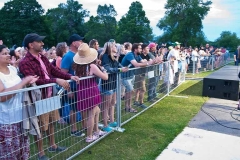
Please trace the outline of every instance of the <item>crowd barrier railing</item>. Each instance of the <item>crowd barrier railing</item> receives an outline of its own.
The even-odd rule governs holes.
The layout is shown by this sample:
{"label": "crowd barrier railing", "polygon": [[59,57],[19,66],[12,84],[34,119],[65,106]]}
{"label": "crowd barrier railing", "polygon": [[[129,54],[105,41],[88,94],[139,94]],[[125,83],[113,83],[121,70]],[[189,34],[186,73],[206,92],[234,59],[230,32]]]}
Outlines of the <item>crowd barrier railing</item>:
{"label": "crowd barrier railing", "polygon": [[[0,145],[0,159],[7,159],[20,150],[13,150],[14,146],[9,145],[5,142],[16,143],[17,137],[29,139],[26,143],[20,141],[18,146],[21,150],[30,151],[30,155],[29,159],[38,159],[38,156],[44,154],[51,159],[72,159],[80,154],[114,131],[124,132],[124,127],[123,125],[144,112],[166,96],[185,81],[185,72],[178,68],[178,61],[173,62],[166,62],[152,66],[130,69],[125,73],[116,73],[109,75],[110,81],[104,81],[93,76],[81,78],[79,84],[69,81],[71,85],[71,91],[66,91],[54,83],[38,86],[34,85],[23,89],[0,93],[1,102],[0,107],[6,103],[10,106],[8,110],[0,109],[0,134],[1,138]],[[17,134],[9,136],[3,129],[14,127],[15,124],[20,124],[21,131]],[[97,139],[87,139],[87,135],[94,135]],[[13,96],[10,100],[5,101],[3,100],[10,95]],[[65,151],[57,152],[55,148],[57,145],[59,149]],[[99,130],[107,130],[110,132],[99,132]],[[4,119],[10,115],[11,119]],[[26,147],[29,143],[30,149]]]}
{"label": "crowd barrier railing", "polygon": [[192,56],[188,59],[185,61],[183,63],[186,69],[186,73],[192,74],[194,75],[203,72],[208,71],[212,71],[225,65],[233,61],[232,60],[230,57],[230,54],[226,54],[226,53],[222,55],[200,56]]}

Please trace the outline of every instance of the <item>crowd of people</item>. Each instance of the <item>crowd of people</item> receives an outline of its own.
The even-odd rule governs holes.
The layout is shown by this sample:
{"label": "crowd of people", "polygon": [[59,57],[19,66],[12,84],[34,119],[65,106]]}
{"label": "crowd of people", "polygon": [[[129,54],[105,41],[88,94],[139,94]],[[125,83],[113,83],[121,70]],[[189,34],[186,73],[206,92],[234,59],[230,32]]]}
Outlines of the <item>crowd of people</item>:
{"label": "crowd of people", "polygon": [[[134,43],[126,42],[122,44],[117,43],[112,39],[105,43],[103,48],[100,48],[97,39],[92,39],[88,44],[84,42],[84,38],[77,34],[70,35],[68,42],[61,42],[46,51],[43,43],[45,36],[41,36],[35,33],[30,33],[25,36],[23,42],[24,46],[10,50],[3,44],[3,40],[0,40],[0,93],[17,90],[22,88],[52,83],[56,83],[58,87],[50,87],[42,88],[41,93],[41,99],[45,99],[50,98],[56,94],[53,90],[64,90],[60,101],[63,107],[67,102],[70,107],[70,136],[81,137],[86,136],[86,142],[90,143],[103,136],[119,125],[114,118],[117,92],[117,76],[120,72],[121,78],[121,97],[124,102],[124,112],[135,113],[139,112],[135,107],[147,108],[144,99],[145,94],[147,91],[147,101],[151,102],[158,99],[158,93],[164,85],[178,85],[182,73],[187,72],[191,64],[195,64],[196,74],[199,68],[211,68],[212,63],[217,68],[220,61],[225,60],[227,53],[226,49],[222,48],[215,48],[208,45],[194,48],[190,47],[186,48],[182,47],[180,43],[176,42],[168,46],[165,44],[158,45],[152,42],[148,44],[142,43]],[[30,155],[29,142],[28,136],[23,133],[21,128],[23,119],[22,93],[0,96],[0,159],[28,159]],[[68,150],[66,146],[59,146],[55,141],[54,122],[66,123],[63,118],[62,109],[52,111],[36,117],[38,122],[33,125],[40,130],[33,133],[29,131],[33,136],[38,150],[38,160],[49,160],[45,153],[43,138],[43,133],[46,133],[48,138],[48,152],[60,152]],[[77,112],[81,112],[81,128],[78,128],[76,121]],[[103,123],[103,127],[99,128],[98,123],[101,116]],[[162,62],[167,62],[169,65],[169,73],[166,65]],[[158,89],[160,79],[164,81]],[[32,103],[34,103],[34,97],[30,96]],[[70,83],[66,80],[72,80]],[[162,79],[167,74],[164,79]]]}

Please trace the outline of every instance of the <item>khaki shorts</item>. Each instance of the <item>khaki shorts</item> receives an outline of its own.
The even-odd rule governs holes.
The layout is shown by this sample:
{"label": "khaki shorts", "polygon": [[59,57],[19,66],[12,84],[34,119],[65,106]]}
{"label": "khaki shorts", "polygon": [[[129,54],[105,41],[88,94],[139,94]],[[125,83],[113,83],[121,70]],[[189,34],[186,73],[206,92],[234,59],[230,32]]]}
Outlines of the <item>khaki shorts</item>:
{"label": "khaki shorts", "polygon": [[42,131],[44,131],[48,130],[49,123],[52,123],[59,120],[60,118],[58,110],[53,110],[55,111],[52,111],[48,113],[41,115],[37,118],[39,118],[39,125]]}
{"label": "khaki shorts", "polygon": [[135,75],[134,88],[135,90],[139,90],[145,92],[146,92],[145,80],[145,76],[137,75],[136,77]]}

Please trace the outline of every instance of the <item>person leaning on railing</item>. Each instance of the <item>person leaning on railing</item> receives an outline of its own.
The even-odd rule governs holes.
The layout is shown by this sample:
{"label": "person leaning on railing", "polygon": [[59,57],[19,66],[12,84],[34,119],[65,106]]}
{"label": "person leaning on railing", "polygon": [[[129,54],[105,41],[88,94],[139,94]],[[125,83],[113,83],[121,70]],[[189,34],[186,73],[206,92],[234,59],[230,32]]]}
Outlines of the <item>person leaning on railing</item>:
{"label": "person leaning on railing", "polygon": [[[101,108],[103,115],[103,122],[104,124],[103,131],[109,132],[112,130],[111,127],[117,127],[117,122],[114,121],[114,111],[116,100],[117,77],[117,72],[127,72],[129,68],[125,67],[121,67],[123,66],[117,61],[115,56],[114,55],[117,51],[116,47],[114,43],[108,42],[104,44],[104,49],[100,56],[101,64],[107,71],[109,73],[108,80],[102,80],[101,83],[102,103]],[[107,123],[108,119],[108,112],[109,114],[110,122],[109,124]]]}
{"label": "person leaning on railing", "polygon": [[[80,80],[79,84],[77,84],[77,107],[78,111],[82,111],[87,112],[87,133],[86,142],[88,143],[92,142],[96,140],[101,136],[105,135],[107,133],[98,129],[98,126],[100,110],[98,106],[100,105],[101,101],[100,93],[98,87],[96,80],[96,77],[90,77],[92,78],[88,78]],[[73,67],[74,72],[75,70],[75,75],[81,77],[93,76],[94,75],[104,80],[108,80],[108,75],[105,69],[102,66],[101,68],[97,66],[97,58],[98,54],[96,50],[92,48],[89,48],[88,44],[84,43],[83,43],[79,46],[78,50],[73,59],[74,62]]]}
{"label": "person leaning on railing", "polygon": [[[23,119],[22,110],[22,92],[15,94],[9,94],[5,96],[0,96],[0,149],[1,147],[0,154],[0,159],[20,159],[27,160],[30,154],[29,143],[29,138],[22,133],[22,124]],[[17,69],[13,66],[10,65],[11,60],[10,57],[9,52],[6,46],[0,44],[0,93],[17,90],[23,88],[27,85],[33,83],[38,80],[38,76],[27,76],[22,80],[17,74]]]}
{"label": "person leaning on railing", "polygon": [[[149,61],[144,60],[140,57],[141,51],[142,53],[142,48],[140,44],[136,43],[134,43],[132,47],[132,52],[127,53],[124,57],[121,63],[122,65],[122,66],[131,68],[140,67],[144,67],[155,64],[156,62],[155,60],[151,61],[147,62]],[[121,77],[123,78],[122,82],[126,89],[125,100],[125,111],[133,113],[136,113],[137,111],[136,109],[132,108],[131,104],[132,100],[132,96],[134,79],[134,70],[133,70],[122,74]]]}
{"label": "person leaning on railing", "polygon": [[[70,84],[66,81],[71,79],[75,81],[79,81],[79,78],[63,72],[51,64],[47,58],[40,53],[42,52],[44,43],[42,41],[46,36],[40,36],[35,33],[31,33],[26,35],[23,41],[24,47],[28,48],[28,52],[24,58],[20,61],[19,68],[20,72],[25,76],[36,75],[40,77],[36,82],[37,85],[40,85],[52,83],[56,83],[61,86],[66,90],[70,91]],[[60,119],[59,115],[58,110],[55,110],[50,112],[43,114],[38,117],[39,119],[40,129],[42,132],[46,131],[49,141],[49,145],[48,152],[59,152],[64,151],[68,148],[59,146],[55,143],[54,128],[54,123]],[[39,153],[38,154],[38,160],[48,160],[49,158],[45,156],[43,145],[43,139],[36,136],[34,136],[35,142],[38,148]],[[52,97],[53,92],[52,87],[42,88],[42,98],[44,99]]]}

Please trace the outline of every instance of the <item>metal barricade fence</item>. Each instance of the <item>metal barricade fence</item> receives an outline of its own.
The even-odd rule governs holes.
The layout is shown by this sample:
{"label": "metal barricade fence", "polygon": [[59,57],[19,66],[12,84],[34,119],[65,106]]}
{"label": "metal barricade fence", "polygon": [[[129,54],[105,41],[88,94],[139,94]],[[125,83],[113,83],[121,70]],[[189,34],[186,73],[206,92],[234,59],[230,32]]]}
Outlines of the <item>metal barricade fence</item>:
{"label": "metal barricade fence", "polygon": [[202,56],[191,56],[191,58],[187,61],[189,62],[186,67],[187,68],[187,72],[185,73],[196,74],[207,71],[212,71],[225,65],[233,61],[230,58],[230,54],[222,54],[224,55],[220,55]]}
{"label": "metal barricade fence", "polygon": [[[0,159],[5,158],[9,158],[13,153],[20,152],[20,150],[14,150],[11,145],[7,148],[2,147],[7,146],[6,142],[16,142],[16,137],[29,137],[29,143],[21,141],[16,144],[20,144],[18,148],[27,152],[30,151],[29,159],[38,159],[38,156],[45,155],[51,159],[72,159],[87,149],[112,132],[115,131],[124,132],[122,126],[145,111],[159,101],[168,95],[174,89],[185,80],[185,70],[181,70],[176,67],[177,61],[174,69],[174,62],[165,62],[157,65],[147,67],[130,69],[125,73],[119,73],[109,74],[109,80],[105,81],[92,76],[81,78],[79,84],[70,81],[71,91],[66,91],[55,84],[51,84],[36,86],[8,92],[0,93],[1,102],[0,106],[4,104],[3,98],[13,94],[12,100],[18,96],[21,105],[17,106],[13,103],[9,102],[10,110],[1,110],[0,125],[0,131],[1,136],[0,147]],[[1,132],[6,128],[16,127],[15,124],[24,124],[20,126],[21,130],[18,134],[8,135],[2,135],[6,132]],[[16,122],[14,119],[4,119],[6,113],[16,118]],[[30,145],[30,150],[26,146]]]}

